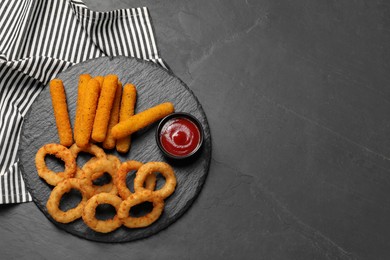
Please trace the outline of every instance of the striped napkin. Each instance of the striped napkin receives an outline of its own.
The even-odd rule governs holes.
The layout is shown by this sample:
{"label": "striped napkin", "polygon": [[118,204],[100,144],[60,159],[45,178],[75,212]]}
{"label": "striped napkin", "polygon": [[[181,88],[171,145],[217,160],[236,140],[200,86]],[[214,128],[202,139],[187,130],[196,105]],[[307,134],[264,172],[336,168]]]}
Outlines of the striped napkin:
{"label": "striped napkin", "polygon": [[147,8],[138,8],[124,9],[107,12],[97,12],[89,10],[81,0],[1,0],[0,5],[0,204],[28,202],[32,199],[26,188],[20,172],[17,155],[20,133],[24,116],[35,99],[50,79],[54,78],[57,73],[77,63],[97,57],[122,55],[135,57],[154,62],[167,69],[159,54],[153,32],[150,15]]}

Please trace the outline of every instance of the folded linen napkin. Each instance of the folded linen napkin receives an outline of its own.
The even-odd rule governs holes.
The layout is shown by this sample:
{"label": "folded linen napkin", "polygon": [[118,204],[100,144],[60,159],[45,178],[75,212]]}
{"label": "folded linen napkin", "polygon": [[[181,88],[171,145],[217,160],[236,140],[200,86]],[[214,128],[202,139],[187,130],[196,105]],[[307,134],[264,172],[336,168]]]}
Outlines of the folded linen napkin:
{"label": "folded linen napkin", "polygon": [[155,62],[163,67],[167,68],[159,55],[148,8],[140,8],[124,9],[107,12],[96,12],[88,9],[82,1],[78,0],[1,0],[0,5],[0,204],[17,203],[31,201],[32,199],[26,188],[20,172],[17,155],[20,133],[24,116],[35,99],[50,79],[54,78],[57,73],[77,63],[97,57],[122,55],[135,57]]}

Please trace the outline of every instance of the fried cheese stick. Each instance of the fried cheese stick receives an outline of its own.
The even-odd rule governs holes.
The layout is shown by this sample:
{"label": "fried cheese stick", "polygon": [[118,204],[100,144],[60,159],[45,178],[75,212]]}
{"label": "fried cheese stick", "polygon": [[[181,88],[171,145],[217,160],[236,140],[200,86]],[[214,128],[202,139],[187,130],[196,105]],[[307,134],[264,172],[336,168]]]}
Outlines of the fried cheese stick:
{"label": "fried cheese stick", "polygon": [[103,143],[103,147],[106,149],[112,149],[115,147],[116,143],[116,139],[113,138],[112,133],[112,127],[118,123],[120,115],[121,100],[122,94],[122,83],[118,81],[117,89],[115,95],[114,103],[113,104],[109,123],[106,137]]}
{"label": "fried cheese stick", "polygon": [[69,117],[65,91],[64,89],[63,82],[59,79],[54,79],[50,81],[50,91],[54,113],[56,123],[57,127],[60,144],[67,147],[72,146],[73,142],[72,130]]}
{"label": "fried cheese stick", "polygon": [[174,112],[174,106],[171,102],[166,102],[150,108],[132,116],[128,119],[124,121],[119,123],[112,128],[112,132],[113,136],[117,139],[122,138],[128,136],[137,131],[153,123]]}
{"label": "fried cheese stick", "polygon": [[108,125],[110,119],[110,115],[117,88],[118,82],[118,76],[111,74],[104,77],[103,85],[101,89],[101,93],[99,98],[98,105],[94,122],[92,133],[92,140],[99,142],[103,142],[106,136]]}
{"label": "fried cheese stick", "polygon": [[99,82],[100,88],[101,89],[103,84],[104,78],[103,76],[95,76],[97,77],[93,77]]}
{"label": "fried cheese stick", "polygon": [[90,139],[94,122],[100,91],[100,86],[98,81],[94,78],[90,80],[89,79],[85,93],[82,110],[81,117],[81,121],[80,125],[79,134],[76,138],[76,143],[78,147],[85,148],[90,143]]}
{"label": "fried cheese stick", "polygon": [[80,128],[82,111],[83,101],[84,96],[87,86],[88,81],[92,78],[89,74],[83,74],[79,76],[78,92],[76,108],[76,112],[74,126],[74,137],[76,141],[78,134],[79,136],[79,130]]}
{"label": "fried cheese stick", "polygon": [[[134,115],[135,106],[136,100],[136,94],[137,94],[135,86],[132,84],[126,84],[123,90],[123,93],[121,103],[120,111],[119,122],[122,122]],[[131,136],[129,135],[124,137],[117,140],[116,146],[116,150],[121,153],[125,153],[129,151],[131,143]]]}

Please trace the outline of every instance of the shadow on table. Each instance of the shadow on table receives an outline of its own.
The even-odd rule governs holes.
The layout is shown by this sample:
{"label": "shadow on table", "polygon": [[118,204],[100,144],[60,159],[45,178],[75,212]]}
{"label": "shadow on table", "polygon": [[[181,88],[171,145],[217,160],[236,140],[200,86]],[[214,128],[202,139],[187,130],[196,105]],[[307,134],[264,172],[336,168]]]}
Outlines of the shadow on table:
{"label": "shadow on table", "polygon": [[19,205],[17,204],[4,204],[0,205],[0,213],[4,212],[11,209],[12,208],[13,208],[15,207]]}

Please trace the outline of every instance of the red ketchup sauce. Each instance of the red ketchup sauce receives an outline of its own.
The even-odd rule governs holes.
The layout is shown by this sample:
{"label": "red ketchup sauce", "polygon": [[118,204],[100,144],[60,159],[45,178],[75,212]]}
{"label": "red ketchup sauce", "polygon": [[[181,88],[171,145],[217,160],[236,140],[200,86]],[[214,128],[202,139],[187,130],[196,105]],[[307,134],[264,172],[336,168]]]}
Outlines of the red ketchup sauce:
{"label": "red ketchup sauce", "polygon": [[164,149],[169,153],[175,156],[184,156],[188,155],[194,151],[198,146],[200,142],[200,133],[198,127],[191,121],[185,118],[172,118],[171,120],[167,121],[161,130],[160,135],[160,141]]}

